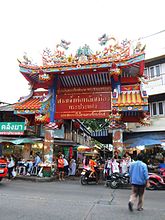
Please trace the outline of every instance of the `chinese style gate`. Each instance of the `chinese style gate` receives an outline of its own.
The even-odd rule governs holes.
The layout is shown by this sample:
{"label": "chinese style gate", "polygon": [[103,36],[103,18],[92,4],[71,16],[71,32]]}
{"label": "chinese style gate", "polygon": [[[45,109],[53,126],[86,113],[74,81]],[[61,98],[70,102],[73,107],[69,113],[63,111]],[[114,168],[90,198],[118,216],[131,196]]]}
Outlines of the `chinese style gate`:
{"label": "chinese style gate", "polygon": [[[43,62],[43,66],[37,66],[32,64],[28,57],[24,56],[24,60],[20,62],[20,71],[26,79],[31,84],[31,92],[29,96],[21,98],[15,106],[15,114],[24,115],[29,122],[33,118],[36,123],[44,123],[47,128],[45,135],[45,154],[49,154],[52,150],[53,138],[51,134],[52,130],[58,127],[63,119],[75,119],[108,118],[110,121],[110,127],[113,131],[113,143],[115,150],[123,146],[122,133],[125,128],[125,122],[136,122],[145,123],[145,119],[147,115],[148,107],[148,100],[147,95],[143,88],[144,74],[143,76],[144,66],[144,54],[143,49],[138,44],[131,54],[129,41],[124,41],[118,45],[114,38],[109,38],[109,41],[113,40],[113,44],[99,52],[92,53],[88,45],[78,49],[75,56],[66,56],[63,50],[59,50],[59,44],[56,51],[53,54],[49,49],[45,49],[42,56]],[[105,44],[107,35],[103,35],[99,40],[101,45]],[[66,49],[69,43],[65,41],[61,41],[60,47]],[[48,156],[51,158],[52,153]]]}

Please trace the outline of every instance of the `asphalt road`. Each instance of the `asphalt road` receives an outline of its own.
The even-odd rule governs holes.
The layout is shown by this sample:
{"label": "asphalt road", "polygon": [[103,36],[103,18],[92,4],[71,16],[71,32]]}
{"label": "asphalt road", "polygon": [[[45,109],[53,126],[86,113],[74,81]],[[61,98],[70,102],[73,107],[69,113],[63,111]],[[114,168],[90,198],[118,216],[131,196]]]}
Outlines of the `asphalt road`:
{"label": "asphalt road", "polygon": [[0,183],[0,220],[72,220],[130,220],[128,219],[135,220],[139,219],[150,220],[165,220],[165,191],[146,191],[145,198],[144,210],[141,212],[134,210],[133,214],[129,211],[127,206],[130,193],[130,189],[121,189],[113,190],[102,185],[95,185],[81,186],[78,180],[68,180],[61,182],[56,181],[54,182],[33,182],[18,180],[14,180],[10,182],[5,180]]}

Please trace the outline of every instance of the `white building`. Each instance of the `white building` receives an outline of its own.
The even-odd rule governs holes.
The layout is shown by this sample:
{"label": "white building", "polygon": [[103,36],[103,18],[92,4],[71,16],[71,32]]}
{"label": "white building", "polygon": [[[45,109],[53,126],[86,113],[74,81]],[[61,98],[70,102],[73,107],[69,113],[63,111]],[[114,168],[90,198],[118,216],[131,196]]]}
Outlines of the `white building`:
{"label": "white building", "polygon": [[165,54],[161,56],[152,58],[145,61],[145,75],[146,75],[148,79],[146,81],[147,84],[144,84],[144,88],[145,88],[149,97],[149,108],[151,119],[151,125],[149,126],[141,126],[137,123],[129,125],[129,130],[130,128],[133,132],[156,131],[165,131]]}
{"label": "white building", "polygon": [[148,98],[149,104],[149,110],[151,119],[151,123],[150,126],[142,126],[138,123],[129,123],[128,127],[131,133],[130,138],[132,137],[134,139],[135,143],[143,143],[144,141],[144,145],[160,144],[165,143],[165,55],[164,55],[156,57],[145,60],[145,75],[147,76],[146,83],[148,84],[144,84],[144,87],[147,92],[149,99]]}
{"label": "white building", "polygon": [[[150,126],[143,126],[139,123],[128,123],[127,126],[128,129],[124,131],[124,142],[127,146],[150,145],[160,144],[165,143],[165,55],[161,55],[156,57],[145,60],[145,74],[147,77],[143,84],[144,88],[147,92],[149,99],[148,98],[149,104],[149,110],[151,119],[150,122]],[[104,130],[91,133],[96,138],[97,135],[97,140],[103,143],[112,143],[112,135],[107,128]]]}

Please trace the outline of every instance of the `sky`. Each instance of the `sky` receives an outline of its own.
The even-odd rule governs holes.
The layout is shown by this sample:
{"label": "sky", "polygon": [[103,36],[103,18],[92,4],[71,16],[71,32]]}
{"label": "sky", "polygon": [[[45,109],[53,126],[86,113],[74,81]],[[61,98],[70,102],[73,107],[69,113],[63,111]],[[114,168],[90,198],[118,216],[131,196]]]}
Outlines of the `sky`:
{"label": "sky", "polygon": [[[138,0],[139,1],[127,0],[60,0],[6,0],[0,2],[0,62],[1,66],[0,73],[0,102],[11,103],[17,102],[21,96],[27,96],[30,92],[28,83],[24,78],[19,71],[19,65],[17,59],[21,59],[25,51],[32,58],[34,62],[38,63],[41,57],[41,54],[44,48],[48,47],[53,51],[62,38],[71,43],[68,53],[74,54],[77,49],[87,43],[94,52],[98,49],[98,38],[105,33],[111,36],[115,36],[119,40],[125,39],[134,40],[151,35],[160,31],[165,30],[165,15],[164,11],[165,5],[165,0],[150,1]],[[142,43],[146,44],[146,57],[152,57],[165,54],[165,32],[153,36],[142,39]]]}

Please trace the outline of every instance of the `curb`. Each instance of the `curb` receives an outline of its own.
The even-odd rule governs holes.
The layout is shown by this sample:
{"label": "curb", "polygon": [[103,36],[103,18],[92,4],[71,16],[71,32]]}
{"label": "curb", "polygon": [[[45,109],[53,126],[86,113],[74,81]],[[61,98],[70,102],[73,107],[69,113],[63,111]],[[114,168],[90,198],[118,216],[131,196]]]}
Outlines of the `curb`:
{"label": "curb", "polygon": [[15,180],[22,180],[36,182],[51,182],[56,180],[58,178],[54,177],[41,177],[43,178],[38,177],[28,176],[29,177],[23,176],[18,176],[13,179]]}

